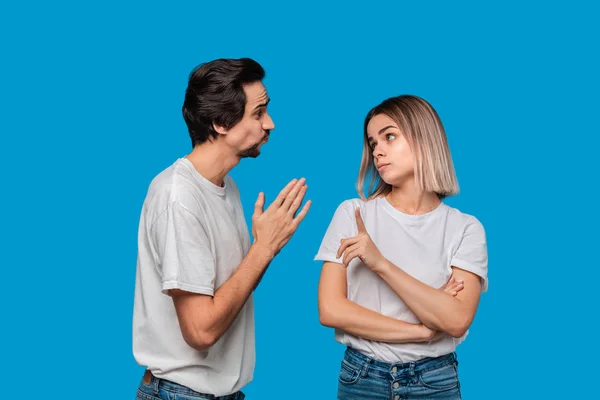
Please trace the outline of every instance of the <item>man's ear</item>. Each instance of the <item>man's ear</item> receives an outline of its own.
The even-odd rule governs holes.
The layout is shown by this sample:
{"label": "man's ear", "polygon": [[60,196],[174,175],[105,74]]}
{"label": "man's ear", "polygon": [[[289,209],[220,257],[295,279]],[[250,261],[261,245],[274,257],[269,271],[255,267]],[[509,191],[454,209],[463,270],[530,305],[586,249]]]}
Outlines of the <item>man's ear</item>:
{"label": "man's ear", "polygon": [[217,133],[221,135],[225,135],[228,133],[228,129],[213,122],[213,128]]}

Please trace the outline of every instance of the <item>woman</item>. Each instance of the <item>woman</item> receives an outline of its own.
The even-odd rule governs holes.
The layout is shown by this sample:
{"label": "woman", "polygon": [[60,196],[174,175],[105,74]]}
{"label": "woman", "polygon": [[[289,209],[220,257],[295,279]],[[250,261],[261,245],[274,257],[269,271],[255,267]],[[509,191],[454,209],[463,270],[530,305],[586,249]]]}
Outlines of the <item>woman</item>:
{"label": "woman", "polygon": [[[405,95],[386,100],[368,113],[364,126],[364,148],[357,186],[361,199],[345,200],[337,209],[315,259],[324,261],[319,286],[319,311],[321,324],[336,328],[336,341],[348,345],[339,376],[338,399],[461,399],[455,348],[465,337],[476,312],[481,291],[487,291],[487,249],[484,229],[477,219],[443,203],[444,197],[458,193],[458,185],[444,129],[436,112],[429,103],[419,97]],[[364,197],[365,183],[369,178],[368,199]]]}

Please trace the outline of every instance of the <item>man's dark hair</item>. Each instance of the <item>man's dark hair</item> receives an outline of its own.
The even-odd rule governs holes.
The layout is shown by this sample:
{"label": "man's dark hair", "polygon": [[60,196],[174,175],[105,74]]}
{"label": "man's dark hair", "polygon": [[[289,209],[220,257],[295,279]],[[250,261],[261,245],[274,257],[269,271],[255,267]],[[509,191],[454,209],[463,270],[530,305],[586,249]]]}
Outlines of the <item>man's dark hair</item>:
{"label": "man's dark hair", "polygon": [[184,119],[187,125],[193,147],[219,135],[214,129],[213,124],[229,129],[239,122],[243,117],[247,100],[243,88],[244,84],[263,80],[265,73],[264,69],[255,61],[249,58],[239,59],[219,59],[202,64],[194,69],[190,74],[184,102],[182,109]]}

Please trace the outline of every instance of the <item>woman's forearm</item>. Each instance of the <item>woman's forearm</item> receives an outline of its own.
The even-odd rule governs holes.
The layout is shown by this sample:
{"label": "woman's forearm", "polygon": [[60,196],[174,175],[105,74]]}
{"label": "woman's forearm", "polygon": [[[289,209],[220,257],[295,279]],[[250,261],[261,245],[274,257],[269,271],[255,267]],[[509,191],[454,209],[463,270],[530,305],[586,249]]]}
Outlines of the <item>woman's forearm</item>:
{"label": "woman's forearm", "polygon": [[345,298],[330,300],[327,306],[320,304],[319,309],[321,323],[326,326],[336,328],[358,337],[369,340],[392,343],[419,342],[429,341],[433,336],[434,332],[421,324],[413,324],[391,318],[378,313],[363,307]]}
{"label": "woman's forearm", "polygon": [[[442,291],[431,287],[414,278],[387,260],[376,270],[380,277],[392,288],[424,325],[434,330],[443,331],[455,337],[460,337],[466,332],[475,313],[470,300],[466,302],[446,294]],[[470,290],[465,289],[465,292],[477,293],[481,288],[474,288],[472,284]],[[468,288],[467,282],[464,288]]]}

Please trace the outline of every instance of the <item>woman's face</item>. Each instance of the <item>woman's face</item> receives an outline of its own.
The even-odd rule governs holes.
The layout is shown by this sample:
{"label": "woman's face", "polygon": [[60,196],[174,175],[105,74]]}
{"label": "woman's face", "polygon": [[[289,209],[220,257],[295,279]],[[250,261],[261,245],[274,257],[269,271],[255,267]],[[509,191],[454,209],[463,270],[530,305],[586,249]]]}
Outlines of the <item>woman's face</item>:
{"label": "woman's face", "polygon": [[374,164],[382,180],[388,184],[398,187],[410,180],[414,179],[414,158],[409,144],[400,130],[398,126],[391,118],[384,114],[378,114],[371,119],[367,126],[367,137],[374,159]]}

